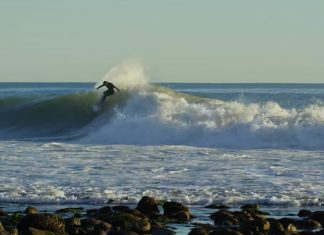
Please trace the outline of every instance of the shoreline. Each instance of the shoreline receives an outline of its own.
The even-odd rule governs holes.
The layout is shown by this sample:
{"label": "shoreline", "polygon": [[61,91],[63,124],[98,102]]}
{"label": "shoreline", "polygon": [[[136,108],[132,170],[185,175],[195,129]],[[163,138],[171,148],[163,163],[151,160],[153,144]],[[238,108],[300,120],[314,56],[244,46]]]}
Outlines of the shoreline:
{"label": "shoreline", "polygon": [[[159,201],[152,197],[144,196],[137,205],[121,204],[115,203],[103,205],[88,205],[87,208],[81,207],[77,204],[72,207],[66,207],[62,204],[48,205],[52,210],[37,209],[37,207],[28,207],[24,210],[16,211],[6,211],[6,204],[1,203],[0,212],[0,235],[7,235],[25,234],[34,235],[61,235],[65,234],[78,235],[103,235],[150,234],[159,235],[182,234],[201,235],[224,234],[242,235],[249,234],[268,235],[295,234],[307,235],[310,234],[324,234],[323,223],[324,225],[324,210],[320,210],[314,211],[302,209],[308,207],[300,207],[298,213],[290,212],[279,214],[273,213],[288,207],[272,206],[270,211],[260,205],[252,204],[243,205],[239,208],[219,205],[199,206],[192,206],[188,207],[180,203],[168,201]],[[294,206],[294,210],[299,209]]]}

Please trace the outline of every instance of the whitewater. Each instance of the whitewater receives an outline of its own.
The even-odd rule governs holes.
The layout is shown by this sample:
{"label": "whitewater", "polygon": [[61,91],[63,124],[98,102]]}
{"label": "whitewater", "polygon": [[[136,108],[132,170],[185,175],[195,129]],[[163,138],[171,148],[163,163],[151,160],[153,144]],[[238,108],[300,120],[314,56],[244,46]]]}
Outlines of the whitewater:
{"label": "whitewater", "polygon": [[[105,77],[96,83],[32,83],[28,84],[8,83],[0,84],[0,203],[27,204],[102,204],[111,199],[117,202],[136,203],[144,194],[163,199],[170,199],[194,205],[205,205],[209,203],[231,204],[254,203],[294,207],[323,205],[324,185],[323,163],[324,155],[324,84],[226,84],[150,83],[142,65],[125,63],[111,69]],[[122,91],[108,98],[100,111],[94,113],[92,107],[99,99],[104,89],[95,89],[104,79],[113,82]]]}

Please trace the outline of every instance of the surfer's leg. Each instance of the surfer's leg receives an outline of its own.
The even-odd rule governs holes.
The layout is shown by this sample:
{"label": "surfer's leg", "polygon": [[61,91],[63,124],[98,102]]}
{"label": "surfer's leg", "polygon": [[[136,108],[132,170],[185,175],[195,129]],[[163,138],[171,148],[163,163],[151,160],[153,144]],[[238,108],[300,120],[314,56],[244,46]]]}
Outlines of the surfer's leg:
{"label": "surfer's leg", "polygon": [[103,103],[107,96],[108,95],[104,93],[104,94],[101,100],[101,103]]}

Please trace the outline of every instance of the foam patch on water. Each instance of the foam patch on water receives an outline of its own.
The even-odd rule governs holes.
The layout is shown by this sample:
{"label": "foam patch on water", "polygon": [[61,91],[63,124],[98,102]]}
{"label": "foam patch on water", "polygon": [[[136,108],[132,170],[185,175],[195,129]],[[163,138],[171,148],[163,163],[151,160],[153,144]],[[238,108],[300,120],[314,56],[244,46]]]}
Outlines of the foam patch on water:
{"label": "foam patch on water", "polygon": [[33,203],[77,203],[100,204],[112,199],[118,202],[136,203],[144,194],[161,199],[173,200],[189,204],[205,205],[210,203],[229,204],[258,203],[264,205],[302,206],[310,205],[323,206],[324,191],[322,183],[324,179],[322,166],[323,152],[280,150],[242,150],[238,151],[180,146],[153,146],[149,147],[116,145],[102,146],[73,145],[58,143],[37,144],[29,142],[1,142],[0,167],[0,202]]}

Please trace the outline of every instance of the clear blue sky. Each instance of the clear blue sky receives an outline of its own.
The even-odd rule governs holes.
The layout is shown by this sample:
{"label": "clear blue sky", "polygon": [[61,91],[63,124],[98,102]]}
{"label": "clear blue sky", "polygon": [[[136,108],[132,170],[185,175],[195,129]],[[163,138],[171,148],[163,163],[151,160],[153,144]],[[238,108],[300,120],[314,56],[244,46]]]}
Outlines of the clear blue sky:
{"label": "clear blue sky", "polygon": [[27,0],[0,0],[0,81],[81,81],[97,81],[113,66],[128,58],[140,58],[149,69],[150,76],[153,81],[194,82],[324,82],[324,0],[318,0],[155,0]]}

